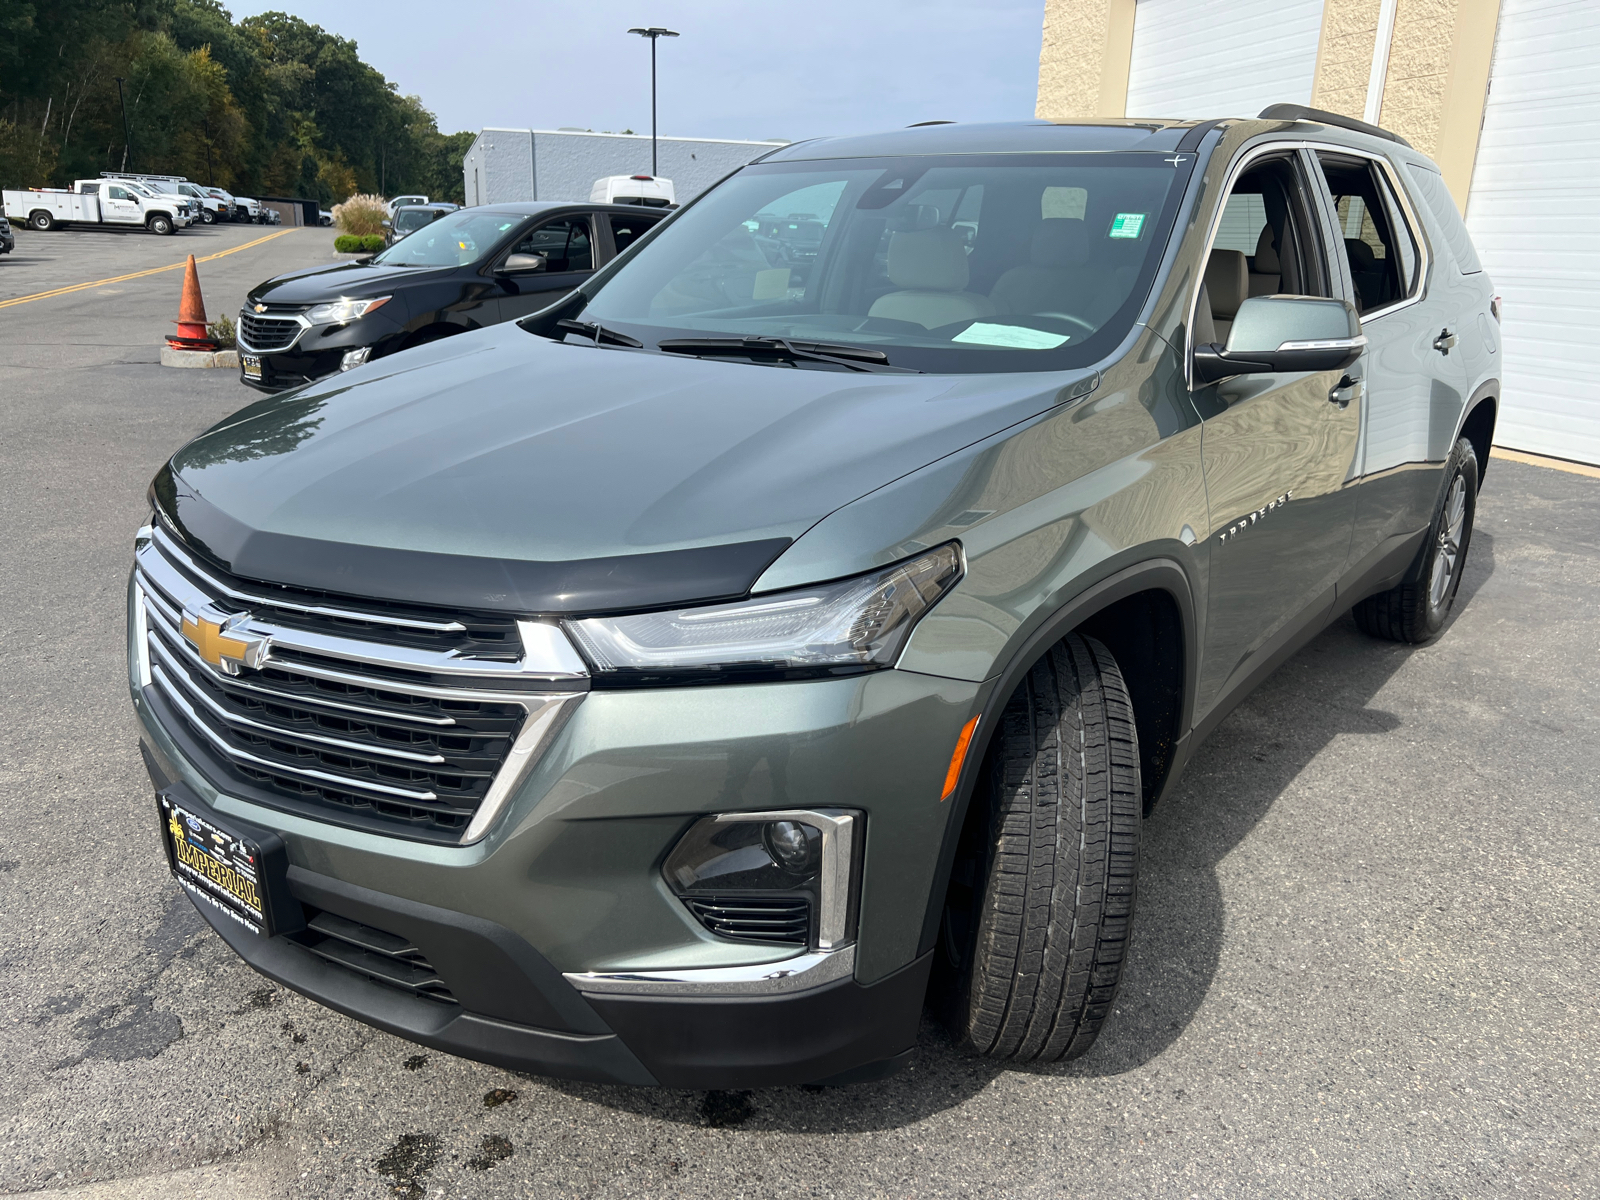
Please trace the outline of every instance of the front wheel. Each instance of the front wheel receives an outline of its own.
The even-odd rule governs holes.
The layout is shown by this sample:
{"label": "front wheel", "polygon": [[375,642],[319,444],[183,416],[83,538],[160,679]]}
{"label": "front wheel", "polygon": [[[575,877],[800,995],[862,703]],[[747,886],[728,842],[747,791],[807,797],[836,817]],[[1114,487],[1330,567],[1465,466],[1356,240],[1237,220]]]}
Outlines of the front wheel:
{"label": "front wheel", "polygon": [[1391,589],[1360,601],[1352,611],[1358,627],[1373,637],[1415,644],[1427,641],[1440,632],[1451,611],[1459,589],[1471,537],[1480,472],[1475,450],[1469,439],[1459,438],[1447,462],[1443,494],[1418,560],[1402,582]]}
{"label": "front wheel", "polygon": [[153,214],[149,219],[148,226],[151,232],[160,235],[171,235],[174,231],[174,226],[172,220],[163,214]]}
{"label": "front wheel", "polygon": [[1128,946],[1134,910],[1142,801],[1137,738],[1128,691],[1113,655],[1093,638],[1070,634],[1037,661],[1005,705],[956,857],[941,931],[935,1001],[960,1044],[989,1058],[1042,1063],[1080,1056],[1092,1046],[1112,1009]]}
{"label": "front wheel", "polygon": [[215,224],[217,219],[215,214],[210,209],[203,209],[201,215],[201,222],[206,225],[211,225]]}

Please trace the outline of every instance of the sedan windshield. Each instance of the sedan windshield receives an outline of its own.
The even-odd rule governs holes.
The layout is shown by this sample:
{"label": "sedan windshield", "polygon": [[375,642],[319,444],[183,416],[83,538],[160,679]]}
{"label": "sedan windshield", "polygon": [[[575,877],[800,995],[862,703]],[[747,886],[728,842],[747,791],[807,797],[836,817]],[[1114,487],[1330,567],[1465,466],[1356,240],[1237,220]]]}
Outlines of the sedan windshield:
{"label": "sedan windshield", "polygon": [[779,163],[750,166],[693,204],[600,286],[579,318],[651,343],[690,336],[778,338],[875,348],[896,366],[935,371],[1053,370],[1083,365],[1110,350],[1126,333],[1149,289],[1188,169],[1158,154],[1067,153]]}
{"label": "sedan windshield", "polygon": [[449,214],[400,240],[371,260],[378,264],[401,266],[463,266],[476,262],[491,251],[511,229],[527,220],[525,216],[509,213],[474,210],[463,210]]}

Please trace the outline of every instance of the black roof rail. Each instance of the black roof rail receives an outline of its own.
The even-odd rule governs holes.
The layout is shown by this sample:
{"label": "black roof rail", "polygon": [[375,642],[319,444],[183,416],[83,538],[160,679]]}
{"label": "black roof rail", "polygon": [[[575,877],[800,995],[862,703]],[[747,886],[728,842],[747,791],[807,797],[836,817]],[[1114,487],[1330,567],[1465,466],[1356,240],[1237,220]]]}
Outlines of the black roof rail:
{"label": "black roof rail", "polygon": [[1258,118],[1293,121],[1300,120],[1312,121],[1344,128],[1397,143],[1410,149],[1412,144],[1400,135],[1375,125],[1339,114],[1294,104],[1273,104],[1262,110]]}

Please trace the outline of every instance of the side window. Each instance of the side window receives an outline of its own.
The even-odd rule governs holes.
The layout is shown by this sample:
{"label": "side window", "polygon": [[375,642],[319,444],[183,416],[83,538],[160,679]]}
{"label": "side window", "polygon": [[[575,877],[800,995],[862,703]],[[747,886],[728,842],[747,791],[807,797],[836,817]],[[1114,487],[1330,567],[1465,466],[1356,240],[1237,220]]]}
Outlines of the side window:
{"label": "side window", "polygon": [[1416,163],[1406,163],[1406,169],[1415,192],[1420,194],[1427,209],[1442,232],[1455,258],[1458,269],[1463,275],[1481,272],[1482,267],[1465,225],[1439,172]]}
{"label": "side window", "polygon": [[132,198],[127,190],[116,186],[110,186],[107,190],[107,194],[110,199],[121,200],[128,200]]}
{"label": "side window", "polygon": [[545,270],[551,273],[588,271],[593,269],[593,252],[589,224],[586,218],[576,217],[548,222],[532,230],[517,244],[511,253],[536,255],[547,260]]}
{"label": "side window", "polygon": [[609,219],[616,252],[620,254],[630,247],[634,242],[658,222],[650,218],[612,214]]}
{"label": "side window", "polygon": [[1323,153],[1318,156],[1335,204],[1345,254],[1356,293],[1357,308],[1364,314],[1407,298],[1417,285],[1417,252],[1414,238],[1400,214],[1380,168],[1370,161]]}
{"label": "side window", "polygon": [[1274,294],[1330,296],[1316,223],[1311,219],[1301,175],[1290,158],[1273,158],[1252,166],[1236,179],[1224,205],[1208,258],[1196,308],[1193,344],[1226,343],[1239,308],[1247,298]]}

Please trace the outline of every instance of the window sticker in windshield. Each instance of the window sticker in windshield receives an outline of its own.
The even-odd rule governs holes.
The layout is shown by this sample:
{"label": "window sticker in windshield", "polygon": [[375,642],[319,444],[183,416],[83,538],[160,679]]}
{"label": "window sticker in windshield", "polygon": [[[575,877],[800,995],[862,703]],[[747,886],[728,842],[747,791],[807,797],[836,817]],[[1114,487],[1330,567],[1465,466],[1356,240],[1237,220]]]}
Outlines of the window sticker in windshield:
{"label": "window sticker in windshield", "polygon": [[1143,213],[1117,213],[1114,218],[1109,231],[1109,237],[1113,239],[1139,239],[1147,214]]}
{"label": "window sticker in windshield", "polygon": [[1067,342],[1070,336],[1027,327],[992,323],[975,322],[966,329],[952,338],[952,342],[1022,349],[1046,350],[1059,348]]}

